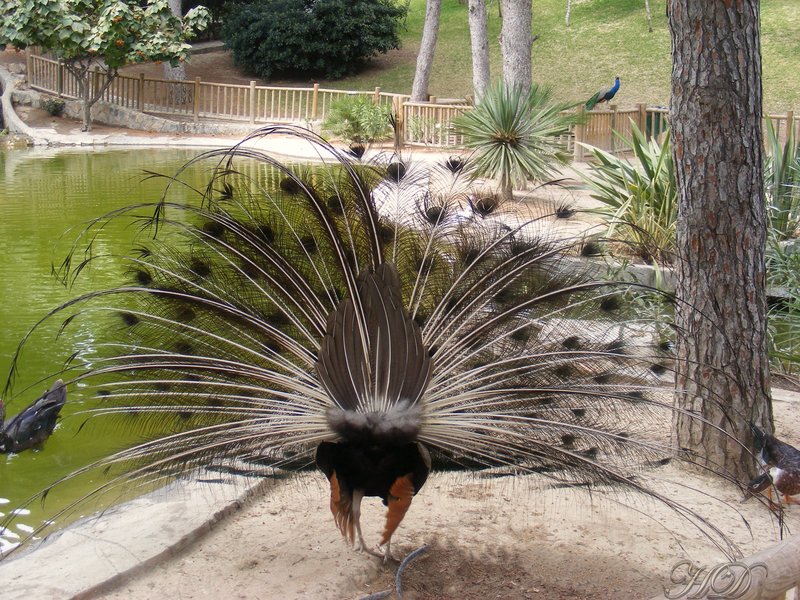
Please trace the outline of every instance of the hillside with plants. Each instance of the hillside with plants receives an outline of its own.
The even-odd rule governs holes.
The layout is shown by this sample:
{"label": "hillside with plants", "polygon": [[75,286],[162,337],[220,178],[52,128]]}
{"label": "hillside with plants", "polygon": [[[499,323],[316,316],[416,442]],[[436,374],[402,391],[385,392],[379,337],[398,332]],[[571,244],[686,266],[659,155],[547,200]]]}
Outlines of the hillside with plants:
{"label": "hillside with plants", "polygon": [[[556,99],[575,100],[589,97],[599,89],[611,85],[615,75],[622,79],[622,87],[615,100],[621,107],[641,103],[666,106],[669,100],[671,64],[670,39],[665,7],[667,0],[651,0],[653,32],[648,32],[644,0],[573,0],[569,29],[565,24],[566,0],[536,0],[533,9],[533,32],[537,37],[532,47],[534,80],[553,87]],[[762,17],[762,53],[765,108],[770,111],[800,110],[800,18],[796,0],[765,0],[761,3]],[[472,93],[471,64],[466,1],[443,0],[438,44],[429,93],[442,98],[463,97]],[[408,15],[401,30],[402,48],[376,58],[371,67],[356,76],[320,84],[341,89],[367,89],[378,86],[389,92],[410,93],[425,11],[425,0],[410,0]],[[493,78],[499,77],[501,71],[498,38],[500,29],[499,2],[492,0],[488,5]]]}

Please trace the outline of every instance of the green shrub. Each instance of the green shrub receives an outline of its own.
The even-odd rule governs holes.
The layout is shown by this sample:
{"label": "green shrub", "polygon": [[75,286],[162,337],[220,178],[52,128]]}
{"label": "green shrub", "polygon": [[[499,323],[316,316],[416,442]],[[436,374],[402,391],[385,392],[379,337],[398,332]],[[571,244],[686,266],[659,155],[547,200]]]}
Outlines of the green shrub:
{"label": "green shrub", "polygon": [[332,103],[323,125],[324,130],[350,143],[361,144],[388,138],[391,134],[391,111],[388,106],[377,104],[368,97],[360,95],[340,98]]}
{"label": "green shrub", "polygon": [[593,197],[604,204],[597,212],[605,216],[609,224],[610,233],[630,244],[634,253],[647,262],[671,262],[674,255],[678,197],[668,131],[661,145],[654,139],[648,143],[643,133],[633,124],[631,140],[621,138],[637,159],[637,165],[597,148],[584,144],[595,159],[585,180]]}
{"label": "green shrub", "polygon": [[787,374],[796,374],[800,369],[800,241],[796,240],[778,242],[774,234],[770,240],[766,257],[768,282],[773,289],[780,289],[782,301],[770,305],[768,324],[770,361],[772,369]]}
{"label": "green shrub", "polygon": [[399,47],[398,27],[408,8],[391,0],[264,0],[257,3],[232,5],[228,11],[222,31],[224,41],[232,50],[235,62],[244,68],[264,79],[280,76],[294,77],[313,76],[334,79],[359,71],[376,53],[383,53]]}
{"label": "green shrub", "polygon": [[40,102],[40,107],[52,116],[59,117],[62,115],[65,108],[65,102],[62,100],[54,98],[46,98]]}
{"label": "green shrub", "polygon": [[768,151],[765,159],[764,170],[764,179],[770,234],[779,241],[795,237],[800,229],[800,154],[793,127],[789,128],[785,144],[781,147],[771,119],[766,119],[766,143]]}

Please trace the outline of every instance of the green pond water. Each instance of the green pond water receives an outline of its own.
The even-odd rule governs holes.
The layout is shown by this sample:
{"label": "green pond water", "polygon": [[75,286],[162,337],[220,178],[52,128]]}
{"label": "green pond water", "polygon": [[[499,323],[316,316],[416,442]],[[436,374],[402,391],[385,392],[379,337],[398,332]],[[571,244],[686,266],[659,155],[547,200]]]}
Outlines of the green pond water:
{"label": "green pond water", "polygon": [[[81,150],[32,149],[0,151],[0,362],[0,373],[4,385],[18,345],[28,330],[53,308],[85,291],[110,287],[124,281],[125,274],[120,265],[103,262],[87,270],[70,289],[62,285],[51,271],[60,264],[83,225],[91,219],[123,206],[157,200],[165,188],[165,179],[145,179],[146,170],[172,175],[199,150],[134,149],[94,151]],[[91,403],[73,386],[56,432],[40,450],[0,456],[0,528],[4,517],[36,492],[63,475],[124,444],[123,433],[100,436],[91,427],[81,428],[85,420],[79,413]],[[13,415],[41,395],[72,350],[90,350],[93,342],[91,320],[66,329],[60,339],[56,341],[60,317],[42,329],[22,354],[12,391],[3,394],[7,416]],[[80,496],[93,482],[81,481],[57,488],[45,501],[32,503],[0,537],[0,550],[52,516],[59,507]],[[96,241],[96,251],[129,250],[136,234],[136,229],[120,222],[103,230]],[[210,164],[190,170],[182,179],[199,184],[207,177]],[[190,192],[176,185],[171,193],[179,196]]]}

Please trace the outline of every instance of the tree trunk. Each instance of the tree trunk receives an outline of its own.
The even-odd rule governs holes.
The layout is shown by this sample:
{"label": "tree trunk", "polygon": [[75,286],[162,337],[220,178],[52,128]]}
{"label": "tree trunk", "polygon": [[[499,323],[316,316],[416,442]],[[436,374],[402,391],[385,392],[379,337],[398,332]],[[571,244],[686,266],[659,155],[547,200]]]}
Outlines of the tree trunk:
{"label": "tree trunk", "polygon": [[91,131],[91,109],[94,103],[91,98],[91,85],[90,81],[93,76],[91,73],[88,73],[88,77],[83,90],[83,109],[82,126],[81,131],[86,132]]}
{"label": "tree trunk", "polygon": [[[675,433],[678,446],[692,451],[709,466],[725,470],[745,482],[753,473],[751,422],[772,432],[772,413],[768,372],[764,251],[767,231],[762,170],[762,104],[759,20],[759,0],[740,0],[725,2],[697,2],[693,0],[671,0],[669,15],[673,49],[672,93],[670,119],[676,175],[680,195],[677,228],[677,356],[676,375],[678,407],[705,418],[708,424],[676,412]],[[718,427],[743,443],[719,434]]]}
{"label": "tree trunk", "polygon": [[567,0],[566,10],[565,17],[565,21],[566,27],[570,27],[571,4],[571,0]]}
{"label": "tree trunk", "polygon": [[474,97],[476,104],[480,101],[490,82],[490,70],[487,17],[485,0],[469,0],[469,23],[471,42]]}
{"label": "tree trunk", "polygon": [[[187,79],[186,68],[184,63],[180,63],[174,67],[168,62],[163,62],[164,74],[164,80],[183,82]],[[175,105],[182,105],[187,103],[189,99],[188,87],[183,83],[178,84],[170,84],[168,90],[170,98]],[[168,0],[170,10],[176,18],[182,19],[182,5],[181,0]]]}
{"label": "tree trunk", "polygon": [[503,78],[507,85],[521,88],[525,93],[530,89],[532,81],[531,49],[532,43],[532,5],[531,0],[501,0],[502,11],[501,40],[500,38],[503,66]]}
{"label": "tree trunk", "polygon": [[[86,132],[91,130],[92,119],[91,110],[93,106],[104,94],[111,85],[119,72],[115,69],[108,70],[107,66],[103,69],[97,68],[93,71],[91,67],[97,65],[92,58],[78,58],[64,63],[65,68],[72,74],[78,85],[79,97],[82,103],[82,131]],[[98,77],[102,74],[103,82],[98,81]]]}
{"label": "tree trunk", "polygon": [[441,5],[441,0],[427,0],[427,6],[424,27],[419,51],[417,59],[415,75],[412,87],[411,102],[422,102],[428,100],[428,87],[438,34]]}
{"label": "tree trunk", "polygon": [[90,70],[91,62],[87,62],[80,60],[71,61],[65,62],[65,66],[68,72],[72,74],[78,86],[78,94],[82,104],[82,132],[87,132],[91,130],[91,108],[94,103],[92,100],[92,80],[94,76]]}
{"label": "tree trunk", "polygon": [[647,17],[648,28],[649,32],[653,32],[652,21],[652,16],[651,11],[650,4],[649,0],[645,0],[646,17]]}

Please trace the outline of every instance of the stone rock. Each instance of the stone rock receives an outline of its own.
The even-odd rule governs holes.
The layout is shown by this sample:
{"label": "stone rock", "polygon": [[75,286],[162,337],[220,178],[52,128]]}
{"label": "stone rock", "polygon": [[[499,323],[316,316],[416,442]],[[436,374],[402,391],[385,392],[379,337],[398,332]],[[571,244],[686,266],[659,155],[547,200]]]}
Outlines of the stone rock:
{"label": "stone rock", "polygon": [[11,63],[6,65],[7,70],[14,75],[20,75],[24,76],[27,72],[27,66],[23,63]]}
{"label": "stone rock", "polygon": [[0,137],[0,147],[6,149],[18,149],[25,148],[31,145],[31,139],[26,136],[18,134],[2,134]]}

